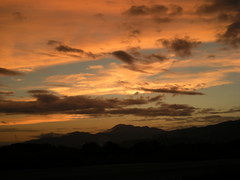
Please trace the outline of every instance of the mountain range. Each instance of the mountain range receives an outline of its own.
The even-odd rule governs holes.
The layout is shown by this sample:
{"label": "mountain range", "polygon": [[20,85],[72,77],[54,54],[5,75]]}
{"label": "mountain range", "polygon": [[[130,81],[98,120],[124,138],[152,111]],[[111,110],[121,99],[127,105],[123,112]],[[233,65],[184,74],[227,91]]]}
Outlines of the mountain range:
{"label": "mountain range", "polygon": [[26,143],[50,144],[53,145],[71,147],[80,147],[84,144],[93,142],[101,145],[107,142],[112,142],[121,145],[126,146],[130,146],[142,141],[156,141],[164,143],[194,143],[198,142],[205,143],[221,143],[233,141],[240,139],[240,119],[235,121],[230,121],[208,126],[202,127],[194,127],[176,130],[168,131],[156,128],[151,128],[146,126],[142,127],[121,124],[117,125],[110,129],[106,131],[94,134],[89,133],[85,132],[74,132],[66,134],[56,134],[52,133],[43,135],[35,139],[25,142]]}

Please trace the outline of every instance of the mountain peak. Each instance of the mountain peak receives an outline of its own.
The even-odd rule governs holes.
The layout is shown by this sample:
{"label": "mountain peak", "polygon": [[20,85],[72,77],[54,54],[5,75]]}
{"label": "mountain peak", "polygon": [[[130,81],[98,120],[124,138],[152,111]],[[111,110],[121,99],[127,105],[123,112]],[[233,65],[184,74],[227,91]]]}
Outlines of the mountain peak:
{"label": "mountain peak", "polygon": [[107,133],[132,133],[139,132],[146,133],[150,132],[154,134],[156,133],[160,133],[164,131],[163,130],[156,128],[151,128],[147,126],[143,126],[143,127],[131,125],[121,124],[119,124],[106,131],[104,132]]}
{"label": "mountain peak", "polygon": [[120,124],[116,125],[110,129],[106,131],[111,132],[116,131],[129,129],[136,128],[136,126],[123,124]]}

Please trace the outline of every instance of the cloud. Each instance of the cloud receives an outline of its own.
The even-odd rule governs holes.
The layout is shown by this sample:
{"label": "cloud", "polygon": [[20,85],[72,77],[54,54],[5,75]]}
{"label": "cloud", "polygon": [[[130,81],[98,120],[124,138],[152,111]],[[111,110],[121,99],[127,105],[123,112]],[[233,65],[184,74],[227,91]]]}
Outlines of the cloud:
{"label": "cloud", "polygon": [[23,73],[16,71],[4,68],[0,68],[0,76],[12,76],[25,75]]}
{"label": "cloud", "polygon": [[240,43],[240,21],[237,21],[227,26],[227,31],[226,29],[225,33],[219,35],[218,41],[221,42],[228,44],[236,48],[239,47]]}
{"label": "cloud", "polygon": [[215,20],[216,18],[221,22],[232,22],[226,26],[226,31],[218,36],[218,37],[217,41],[220,42],[225,43],[232,46],[236,48],[239,46],[240,42],[240,20],[239,22],[240,14],[240,1],[238,0],[209,0],[209,3],[206,3],[198,7],[197,12],[197,13],[202,14],[214,16]]}
{"label": "cloud", "polygon": [[84,51],[80,49],[74,48],[64,45],[60,45],[56,47],[56,50],[60,52],[72,52],[83,53]]}
{"label": "cloud", "polygon": [[28,93],[35,94],[44,94],[51,93],[51,91],[47,90],[41,90],[35,89],[37,90],[29,90]]}
{"label": "cloud", "polygon": [[171,5],[171,10],[170,15],[172,16],[181,15],[183,12],[183,8],[181,6],[177,5]]}
{"label": "cloud", "polygon": [[204,95],[204,93],[193,91],[179,90],[179,88],[178,87],[174,87],[169,89],[164,88],[154,89],[142,88],[140,89],[148,92],[161,93],[170,93],[176,95]]}
{"label": "cloud", "polygon": [[119,98],[105,98],[101,97],[79,96],[67,96],[61,97],[51,94],[46,94],[32,94],[37,99],[34,101],[0,101],[0,113],[25,114],[55,114],[59,113],[66,114],[101,114],[105,113],[106,108],[107,109],[120,108],[133,105],[143,105],[148,104],[153,102],[157,102],[161,101],[162,96],[150,97],[128,98],[121,99]]}
{"label": "cloud", "polygon": [[190,39],[190,37],[186,36],[183,38],[177,38],[177,37],[173,39],[168,40],[166,39],[159,39],[158,38],[157,43],[161,43],[163,46],[169,50],[174,52],[177,56],[182,57],[187,57],[191,55],[192,55],[192,49],[197,47],[202,42],[198,41],[194,40],[195,39]]}
{"label": "cloud", "polygon": [[0,91],[0,96],[3,95],[8,95],[6,96],[10,95],[13,95],[15,93],[11,91]]}
{"label": "cloud", "polygon": [[131,65],[142,64],[150,64],[156,62],[162,62],[169,59],[165,56],[161,54],[157,53],[147,54],[143,54],[138,51],[134,49],[129,49],[129,52],[124,51],[122,50],[118,51],[114,51],[112,54],[118,59],[127,64],[133,66]]}
{"label": "cloud", "polygon": [[[239,120],[239,117],[233,116],[227,116],[213,115],[209,115],[211,116],[207,116],[195,118],[195,121],[201,121],[205,123],[207,122],[208,123],[218,123],[222,122],[235,120]],[[193,120],[194,122],[194,119]]]}
{"label": "cloud", "polygon": [[2,120],[4,121],[0,121],[0,125],[5,126],[5,125],[9,126],[13,125],[30,124],[42,123],[51,122],[59,122],[75,120],[75,119],[88,118],[88,116],[87,115],[79,114],[75,115],[77,114],[71,115],[73,114],[59,114],[61,113],[55,114],[49,114],[45,113],[41,114],[34,114],[28,113],[24,114],[14,113],[8,114],[4,116],[4,114],[0,114],[2,115]]}
{"label": "cloud", "polygon": [[226,22],[234,20],[234,16],[229,14],[224,13],[220,13],[217,17],[218,21],[222,22]]}
{"label": "cloud", "polygon": [[234,11],[236,12],[240,10],[240,1],[238,0],[208,0],[209,3],[204,4],[199,7],[198,6],[197,12],[200,13],[208,13],[225,12]]}
{"label": "cloud", "polygon": [[141,96],[137,98],[105,98],[101,97],[79,96],[68,96],[60,97],[50,94],[35,94],[32,96],[37,98],[35,101],[23,102],[8,101],[0,102],[0,113],[21,114],[79,114],[86,114],[94,116],[96,115],[115,114],[129,115],[144,116],[190,116],[195,110],[195,108],[191,106],[182,104],[164,104],[162,103],[160,107],[152,108],[133,108],[130,106],[139,105],[147,105],[156,102],[157,104],[161,103],[162,99],[161,95],[153,97],[145,97]]}
{"label": "cloud", "polygon": [[151,6],[141,5],[135,5],[131,6],[128,10],[124,11],[123,14],[124,15],[131,18],[144,18],[146,24],[146,18],[151,18],[149,19],[156,23],[167,23],[171,21],[176,17],[182,14],[183,10],[184,9],[180,6],[176,5],[165,6],[165,5],[156,4]]}
{"label": "cloud", "polygon": [[125,15],[130,16],[139,16],[148,15],[150,14],[149,10],[151,10],[146,6],[143,5],[139,6],[131,6],[128,10],[124,12]]}
{"label": "cloud", "polygon": [[144,16],[148,15],[155,16],[171,16],[180,15],[182,13],[183,9],[183,8],[177,5],[171,5],[170,7],[164,6],[166,5],[154,4],[156,5],[149,6],[143,5],[135,6],[135,5],[130,7],[130,8],[123,13],[123,14],[131,17],[132,16]]}
{"label": "cloud", "polygon": [[120,114],[142,116],[191,116],[192,114],[195,110],[196,109],[192,106],[181,104],[163,104],[159,107],[153,108],[154,107],[146,108],[129,108],[113,110],[109,111],[110,114]]}
{"label": "cloud", "polygon": [[132,53],[120,50],[121,51],[114,51],[112,54],[118,59],[127,64],[122,66],[130,70],[143,73],[148,73],[147,70],[149,67],[146,65],[156,62],[163,62],[169,59],[165,56],[164,55],[152,53],[152,54],[145,55],[135,50],[131,50],[130,48],[130,50]]}
{"label": "cloud", "polygon": [[95,54],[91,52],[87,52],[83,50],[78,48],[74,48],[64,44],[62,42],[54,40],[50,40],[46,43],[49,45],[54,46],[54,47],[57,52],[64,53],[70,56],[78,58],[81,57],[79,58],[85,57],[92,58],[96,59],[94,58],[100,57],[106,54],[103,53]]}
{"label": "cloud", "polygon": [[128,65],[132,65],[136,59],[135,58],[124,51],[116,51],[112,53],[114,56],[125,63],[130,64]]}
{"label": "cloud", "polygon": [[37,101],[41,103],[51,103],[56,101],[60,99],[58,96],[50,94],[34,94],[33,97],[37,98]]}
{"label": "cloud", "polygon": [[203,114],[223,114],[234,113],[238,113],[240,112],[240,108],[231,108],[227,110],[222,110],[222,111],[214,109],[215,108],[206,108],[202,109],[196,113]]}
{"label": "cloud", "polygon": [[4,97],[7,96],[11,96],[15,93],[11,91],[0,91],[0,101],[2,101],[3,100],[4,102]]}
{"label": "cloud", "polygon": [[0,133],[3,132],[39,132],[39,130],[29,129],[23,129],[9,128],[0,128]]}

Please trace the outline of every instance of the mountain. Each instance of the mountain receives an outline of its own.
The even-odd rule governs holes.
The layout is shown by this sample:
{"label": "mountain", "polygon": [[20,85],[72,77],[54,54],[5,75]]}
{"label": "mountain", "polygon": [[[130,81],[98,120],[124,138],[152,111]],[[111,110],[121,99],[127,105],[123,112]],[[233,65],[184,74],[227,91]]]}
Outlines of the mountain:
{"label": "mountain", "polygon": [[146,126],[142,127],[121,124],[117,125],[112,128],[100,133],[93,134],[85,132],[74,132],[62,135],[52,133],[41,136],[37,139],[31,140],[24,143],[44,143],[61,146],[74,147],[80,147],[84,144],[93,142],[101,145],[107,142],[111,141],[111,142],[126,146],[131,146],[139,142],[144,141],[157,141],[163,143],[169,144],[182,143],[221,143],[233,141],[240,139],[240,120],[235,121],[230,121],[204,127],[194,127],[177,130],[170,131],[166,131],[156,128],[151,128]]}
{"label": "mountain", "polygon": [[159,139],[163,138],[172,139],[170,140],[177,139],[182,142],[182,141],[189,142],[202,142],[213,143],[211,142],[217,143],[221,143],[238,140],[240,139],[240,120],[235,120],[237,121],[229,121],[220,123],[215,125],[211,125],[203,127],[194,127],[183,129],[175,130],[166,132],[164,135],[165,136],[159,135]]}
{"label": "mountain", "polygon": [[75,147],[79,147],[86,143],[94,142],[100,144],[104,144],[109,141],[120,144],[126,143],[124,144],[130,143],[130,144],[138,141],[156,138],[159,134],[165,133],[165,131],[157,128],[151,128],[146,126],[142,127],[132,126],[134,125],[129,125],[119,124],[110,129],[100,133],[94,134],[89,133],[85,132],[74,132],[63,135],[56,134],[52,133],[41,135],[39,139],[36,139],[25,142],[26,143],[42,143],[40,144],[46,143],[54,145],[62,146]]}

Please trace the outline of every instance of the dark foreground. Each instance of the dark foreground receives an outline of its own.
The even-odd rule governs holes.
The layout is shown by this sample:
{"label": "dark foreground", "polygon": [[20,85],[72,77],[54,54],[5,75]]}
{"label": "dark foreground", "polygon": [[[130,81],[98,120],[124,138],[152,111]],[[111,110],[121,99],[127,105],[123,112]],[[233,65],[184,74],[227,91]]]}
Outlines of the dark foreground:
{"label": "dark foreground", "polygon": [[0,175],[0,179],[5,180],[13,180],[17,179],[26,180],[80,180],[84,179],[89,180],[94,179],[106,179],[117,180],[122,179],[126,180],[130,179],[147,180],[153,180],[157,179],[162,180],[195,179],[193,180],[204,179],[222,179],[226,180],[235,179],[240,179],[240,159],[225,159],[221,160],[197,161],[194,162],[160,163],[147,163],[129,164],[107,165],[86,166],[78,167],[55,168],[41,169],[16,170],[2,171]]}

